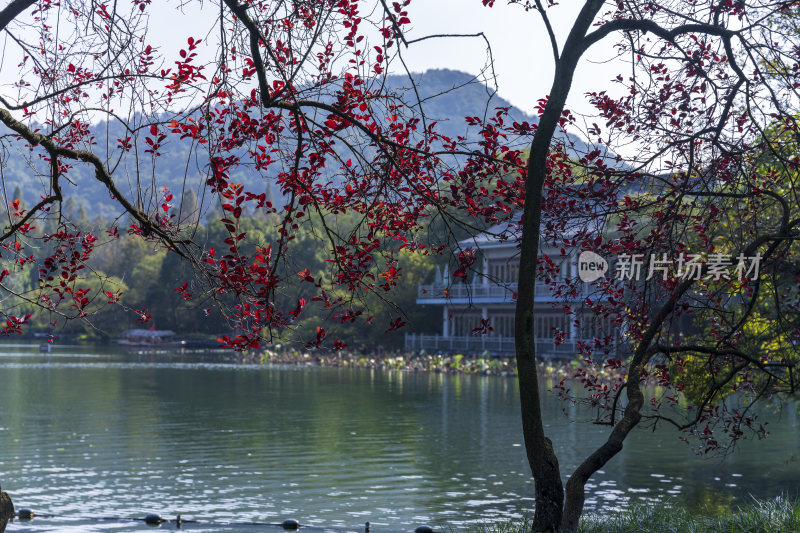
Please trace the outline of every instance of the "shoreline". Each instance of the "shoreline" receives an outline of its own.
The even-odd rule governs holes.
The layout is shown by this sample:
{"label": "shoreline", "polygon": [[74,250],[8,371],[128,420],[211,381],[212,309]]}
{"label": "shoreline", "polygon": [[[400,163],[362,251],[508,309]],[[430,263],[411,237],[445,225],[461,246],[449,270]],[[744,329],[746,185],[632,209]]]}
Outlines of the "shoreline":
{"label": "shoreline", "polygon": [[[517,378],[517,371],[515,358],[501,357],[484,358],[475,356],[431,354],[417,354],[401,352],[381,352],[366,354],[349,352],[323,353],[312,353],[293,350],[275,351],[266,350],[252,356],[245,356],[243,362],[264,364],[329,367],[336,368],[358,368],[414,372],[428,372],[455,375],[456,374],[507,377]],[[568,379],[573,377],[577,361],[567,360],[539,361],[538,368],[540,377],[552,379]]]}
{"label": "shoreline", "polygon": [[[483,357],[474,355],[468,356],[461,354],[450,355],[407,352],[403,351],[379,351],[367,353],[360,353],[344,351],[334,352],[310,352],[293,349],[271,350],[267,349],[249,354],[240,354],[240,361],[245,363],[344,368],[358,368],[408,372],[428,372],[455,375],[478,375],[517,378],[516,358],[512,357]],[[539,379],[554,380],[559,382],[585,379],[587,373],[584,369],[588,366],[584,360],[576,358],[570,359],[549,359],[537,361],[537,374]],[[605,359],[594,360],[593,375],[599,380],[610,383],[622,381],[625,376],[625,369],[621,367],[612,367],[604,364]]]}
{"label": "shoreline", "polygon": [[[170,358],[175,356],[202,359],[206,357],[217,358],[221,361],[237,364],[277,365],[340,368],[354,368],[409,372],[427,372],[452,375],[478,375],[517,378],[516,358],[512,357],[498,357],[456,354],[452,355],[409,352],[401,350],[378,350],[367,352],[340,351],[336,352],[324,350],[314,351],[299,350],[295,348],[277,347],[240,352],[218,347],[197,348],[180,345],[120,345],[115,343],[89,344],[85,345],[106,347],[114,346],[130,353],[158,356]],[[580,378],[583,373],[579,370],[586,362],[576,357],[571,359],[547,359],[537,361],[537,374],[540,379],[567,381]],[[602,379],[616,380],[622,377],[619,373],[604,367],[597,369],[596,376]],[[20,345],[35,347],[36,343],[24,343]],[[69,346],[85,346],[81,342]],[[601,360],[595,363],[602,365]]]}

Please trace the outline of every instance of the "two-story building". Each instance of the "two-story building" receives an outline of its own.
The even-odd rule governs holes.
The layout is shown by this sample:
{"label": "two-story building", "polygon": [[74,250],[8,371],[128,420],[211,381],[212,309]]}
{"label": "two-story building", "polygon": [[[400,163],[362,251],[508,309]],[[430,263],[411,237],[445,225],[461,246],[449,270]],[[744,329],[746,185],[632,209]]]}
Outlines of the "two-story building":
{"label": "two-story building", "polygon": [[[462,248],[477,248],[480,254],[480,269],[468,283],[453,282],[447,267],[437,270],[434,283],[418,286],[417,304],[442,307],[441,330],[420,334],[406,334],[405,345],[407,350],[448,353],[481,354],[487,353],[493,356],[510,356],[514,354],[514,324],[515,302],[519,269],[519,251],[514,240],[499,240],[496,236],[502,229],[497,227],[460,243]],[[579,341],[594,346],[594,339],[611,336],[615,351],[619,340],[619,329],[611,320],[598,317],[584,306],[587,296],[595,297],[592,286],[578,279],[578,250],[569,251],[563,256],[560,248],[542,243],[539,254],[546,254],[555,266],[537,278],[534,307],[536,347],[537,356],[547,358],[572,358],[577,354]],[[487,320],[491,330],[481,327]]]}

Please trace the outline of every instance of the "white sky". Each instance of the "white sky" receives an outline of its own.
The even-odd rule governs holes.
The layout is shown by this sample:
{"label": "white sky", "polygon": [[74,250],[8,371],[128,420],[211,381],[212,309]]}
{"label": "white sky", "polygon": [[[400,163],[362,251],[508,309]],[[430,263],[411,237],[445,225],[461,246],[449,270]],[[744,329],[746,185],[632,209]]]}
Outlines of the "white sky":
{"label": "white sky", "polygon": [[[483,7],[481,0],[413,0],[408,9],[413,28],[406,38],[418,38],[425,35],[445,33],[471,33],[484,32],[491,43],[500,95],[522,110],[533,114],[536,101],[549,93],[554,68],[551,45],[541,18],[537,12],[527,12],[519,5],[508,6],[504,0],[497,0],[492,8]],[[486,44],[481,38],[437,39],[413,44],[404,55],[411,69],[421,71],[431,68],[451,68],[477,74],[486,66]],[[613,89],[608,81],[619,73],[619,66],[608,65],[608,61],[614,58],[613,39],[608,39],[589,51],[580,65],[575,77],[568,108],[579,111],[589,109],[583,96],[586,92]],[[582,2],[564,0],[561,4],[547,10],[559,42],[559,51]]]}

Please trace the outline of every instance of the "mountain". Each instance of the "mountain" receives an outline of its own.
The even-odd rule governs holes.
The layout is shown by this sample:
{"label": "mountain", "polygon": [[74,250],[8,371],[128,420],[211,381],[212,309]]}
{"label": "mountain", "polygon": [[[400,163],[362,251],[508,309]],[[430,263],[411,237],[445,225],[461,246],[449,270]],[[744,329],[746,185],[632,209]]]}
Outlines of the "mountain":
{"label": "mountain", "polygon": [[[429,121],[438,120],[437,129],[442,133],[450,137],[461,135],[473,142],[478,140],[474,127],[468,129],[465,117],[476,116],[484,120],[495,115],[497,108],[510,108],[508,115],[510,121],[522,122],[526,121],[531,124],[538,124],[538,117],[528,114],[513,106],[478,78],[465,72],[448,69],[432,69],[422,73],[410,75],[422,101],[422,108]],[[415,101],[413,87],[408,77],[404,75],[389,75],[386,84],[393,89],[407,91],[409,101]],[[580,137],[569,133],[566,138],[573,144],[576,152],[581,154],[588,152],[588,146]],[[556,138],[565,139],[563,134],[556,133]]]}
{"label": "mountain", "polygon": [[[537,118],[513,107],[474,76],[457,70],[437,69],[412,75],[413,85],[407,76],[391,75],[386,78],[386,83],[391,90],[406,91],[406,101],[417,101],[412,86],[416,85],[427,120],[438,122],[437,130],[450,137],[465,136],[470,141],[478,141],[476,128],[468,128],[464,116],[492,117],[498,107],[510,107],[509,120],[536,124]],[[191,188],[201,200],[207,197],[204,184],[207,161],[201,153],[194,153],[189,139],[181,141],[168,140],[162,148],[155,167],[151,156],[145,152],[148,146],[143,143],[120,162],[114,173],[115,182],[122,192],[132,198],[150,199],[151,205],[143,205],[147,209],[159,209],[158,191],[166,185],[178,200]],[[119,214],[119,209],[111,198],[107,189],[94,178],[93,172],[88,165],[76,163],[68,174],[69,182],[62,180],[65,198],[73,198],[77,206],[84,206],[89,217],[113,218]],[[17,186],[21,187],[26,205],[30,207],[48,192],[49,185],[47,161],[41,160],[30,166],[22,157],[6,157],[2,161],[5,192],[9,199]],[[112,151],[118,140],[127,136],[121,124],[101,122],[93,127],[96,136],[93,149],[99,154],[103,154],[108,140]],[[243,166],[231,176],[235,181],[244,183],[250,190],[269,190],[270,184],[252,182],[254,174]],[[568,135],[577,150],[584,151],[588,146],[576,136]],[[10,131],[0,126],[0,136],[7,135]],[[138,151],[138,157],[133,157],[134,151]],[[145,194],[136,194],[141,189]]]}

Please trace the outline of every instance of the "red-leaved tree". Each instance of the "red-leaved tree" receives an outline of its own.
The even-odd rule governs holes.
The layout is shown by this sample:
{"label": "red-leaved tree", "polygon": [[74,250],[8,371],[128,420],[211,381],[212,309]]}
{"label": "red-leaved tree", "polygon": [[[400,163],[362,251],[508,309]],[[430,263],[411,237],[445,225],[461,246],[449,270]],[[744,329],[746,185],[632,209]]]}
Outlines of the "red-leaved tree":
{"label": "red-leaved tree", "polygon": [[[537,492],[533,531],[576,531],[588,478],[619,452],[629,431],[644,423],[673,425],[705,451],[718,450],[751,432],[765,432],[750,406],[760,398],[795,392],[798,339],[798,249],[797,120],[800,42],[791,22],[798,3],[772,0],[581,1],[568,36],[555,35],[547,15],[556,3],[511,1],[538,19],[550,38],[555,73],[549,95],[538,95],[538,124],[514,122],[506,109],[477,110],[465,119],[473,134],[460,137],[442,135],[410,76],[405,91],[385,82],[389,69],[402,70],[402,50],[414,44],[405,2],[305,1],[186,3],[181,10],[201,10],[206,27],[174,25],[186,32],[177,51],[148,31],[149,0],[110,4],[13,0],[0,11],[0,28],[9,35],[0,91],[3,173],[22,165],[36,180],[36,203],[27,207],[3,188],[8,207],[0,234],[5,333],[17,332],[28,319],[25,306],[37,306],[62,319],[89,319],[97,304],[122,306],[125,299],[93,278],[92,253],[126,232],[160,245],[193,266],[195,278],[176,288],[179,297],[215,299],[238,334],[222,340],[235,349],[254,348],[289,327],[313,305],[342,324],[371,324],[358,295],[387,298],[402,276],[400,253],[451,254],[452,236],[498,224],[506,229],[495,237],[519,240],[519,264],[515,335],[525,445]],[[580,309],[562,306],[575,321],[603,318],[625,331],[620,344],[604,333],[578,347],[583,363],[574,379],[556,387],[565,398],[587,402],[610,429],[607,442],[587,455],[563,487],[555,443],[546,438],[541,410],[534,337],[534,299],[537,280],[552,279],[560,258],[537,258],[541,242],[606,256],[616,271],[594,282]],[[564,106],[586,50],[604,41],[616,42],[620,72],[608,89],[585,95],[597,112],[580,120]],[[120,217],[96,235],[67,216],[61,204],[89,184],[102,185]],[[225,246],[211,249],[195,232],[196,219],[175,211],[174,195],[191,188],[221,211]],[[311,226],[328,250],[323,267],[298,266],[292,260],[298,231]],[[163,189],[158,163],[180,153],[186,169],[181,191]],[[276,229],[275,238],[261,243],[242,227],[246,210],[261,212]],[[552,284],[553,293],[572,303],[583,288],[576,279]],[[321,322],[306,345],[342,347]],[[457,278],[476,266],[475,250],[457,250]],[[583,128],[590,147],[581,151],[558,131]],[[379,328],[398,329],[405,322],[400,314]],[[147,309],[129,309],[146,322]],[[280,192],[271,199],[264,183]],[[302,294],[287,305],[285,295]]]}

